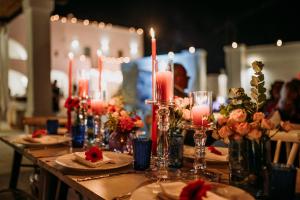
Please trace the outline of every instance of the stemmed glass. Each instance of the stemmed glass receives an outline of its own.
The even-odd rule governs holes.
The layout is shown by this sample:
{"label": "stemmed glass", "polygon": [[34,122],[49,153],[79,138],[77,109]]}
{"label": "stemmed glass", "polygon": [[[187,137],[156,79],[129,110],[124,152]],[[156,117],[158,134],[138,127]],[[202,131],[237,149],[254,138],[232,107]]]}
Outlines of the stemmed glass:
{"label": "stemmed glass", "polygon": [[106,104],[105,99],[101,93],[100,91],[96,91],[92,94],[91,103],[91,107],[94,117],[94,128],[95,142],[98,146],[103,147],[105,146],[104,141],[104,135],[103,124],[101,119],[102,115],[104,115],[106,111]]}
{"label": "stemmed glass", "polygon": [[195,130],[194,136],[195,148],[194,161],[193,168],[192,172],[194,176],[205,176],[209,174],[204,170],[206,169],[205,152],[205,145],[207,137],[206,132],[211,125],[210,121],[210,117],[212,112],[212,92],[208,91],[197,91],[189,93],[190,103],[190,109],[192,123],[191,128]]}

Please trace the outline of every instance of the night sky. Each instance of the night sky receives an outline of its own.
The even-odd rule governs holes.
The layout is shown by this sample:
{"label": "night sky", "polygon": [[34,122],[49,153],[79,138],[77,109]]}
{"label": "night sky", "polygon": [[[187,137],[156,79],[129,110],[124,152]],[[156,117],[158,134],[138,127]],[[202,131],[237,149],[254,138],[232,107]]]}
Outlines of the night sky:
{"label": "night sky", "polygon": [[150,39],[148,33],[149,28],[153,26],[156,32],[158,45],[158,53],[161,54],[171,51],[178,52],[191,46],[207,50],[208,56],[207,60],[209,73],[216,73],[225,66],[223,47],[230,44],[234,41],[248,45],[265,44],[275,44],[279,37],[283,42],[300,40],[300,8],[296,3],[286,0],[254,0],[248,1],[244,0],[238,1],[221,0],[199,1],[198,2],[185,0],[177,1],[149,1],[111,0],[107,1],[93,0],[71,0],[65,4],[56,4],[54,14],[66,15],[72,13],[76,18],[95,20],[122,26],[130,27],[143,28],[145,32],[145,55],[150,55]]}

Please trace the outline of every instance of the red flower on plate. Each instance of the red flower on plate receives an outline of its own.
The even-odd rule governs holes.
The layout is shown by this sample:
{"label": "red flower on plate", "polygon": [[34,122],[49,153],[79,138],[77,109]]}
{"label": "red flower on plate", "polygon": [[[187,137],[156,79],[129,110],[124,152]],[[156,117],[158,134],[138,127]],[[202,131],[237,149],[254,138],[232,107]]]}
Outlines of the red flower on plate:
{"label": "red flower on plate", "polygon": [[218,155],[222,155],[222,152],[218,150],[213,146],[209,146],[208,149],[210,152]]}
{"label": "red flower on plate", "polygon": [[182,189],[180,196],[180,200],[201,200],[204,198],[202,197],[207,197],[206,194],[207,191],[210,190],[211,190],[211,185],[207,184],[205,184],[205,181],[200,179],[192,182],[191,182],[186,186]]}
{"label": "red flower on plate", "polygon": [[46,130],[44,129],[38,129],[40,130],[35,130],[32,134],[32,138],[38,138],[42,137],[42,136],[47,134]]}
{"label": "red flower on plate", "polygon": [[103,159],[103,154],[102,150],[97,147],[92,147],[87,151],[85,153],[85,157],[86,155],[85,159],[92,162],[96,162]]}

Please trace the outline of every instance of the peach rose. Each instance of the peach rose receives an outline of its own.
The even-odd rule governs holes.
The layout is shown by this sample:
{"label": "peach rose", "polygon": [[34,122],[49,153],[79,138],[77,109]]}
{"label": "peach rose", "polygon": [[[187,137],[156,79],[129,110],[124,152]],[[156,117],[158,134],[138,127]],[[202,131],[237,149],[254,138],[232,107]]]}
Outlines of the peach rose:
{"label": "peach rose", "polygon": [[229,119],[234,121],[237,122],[244,122],[246,120],[247,114],[244,109],[237,109],[233,110],[230,114]]}
{"label": "peach rose", "polygon": [[262,132],[260,130],[256,129],[253,129],[249,132],[248,137],[250,140],[254,140],[258,139],[262,136]]}
{"label": "peach rose", "polygon": [[190,111],[191,110],[185,109],[182,110],[183,116],[182,114],[183,118],[183,119],[188,120],[192,119],[191,118]]}
{"label": "peach rose", "polygon": [[249,134],[249,132],[251,128],[249,124],[250,123],[245,122],[241,122],[243,123],[240,123],[235,126],[235,131],[241,135],[242,136],[246,135],[248,132]]}
{"label": "peach rose", "polygon": [[114,112],[113,114],[112,112],[112,117],[116,118],[119,117],[119,113],[118,112]]}
{"label": "peach rose", "polygon": [[260,121],[265,118],[265,117],[264,113],[260,112],[256,112],[255,114],[254,112],[253,119],[255,121]]}
{"label": "peach rose", "polygon": [[128,116],[128,113],[124,110],[123,109],[120,113],[121,116]]}
{"label": "peach rose", "polygon": [[136,127],[143,128],[144,124],[142,120],[138,120],[134,122],[134,124]]}
{"label": "peach rose", "polygon": [[234,134],[233,139],[237,141],[241,140],[242,138],[242,136],[238,134]]}
{"label": "peach rose", "polygon": [[218,125],[222,125],[221,126],[226,123],[227,123],[228,119],[229,118],[227,118],[222,115],[217,119]]}
{"label": "peach rose", "polygon": [[259,128],[260,124],[258,121],[255,121],[250,123],[251,129],[254,129]]}
{"label": "peach rose", "polygon": [[223,126],[218,132],[221,138],[226,138],[233,134],[232,130],[227,126]]}
{"label": "peach rose", "polygon": [[265,129],[269,129],[267,130],[273,129],[275,125],[269,120],[264,118],[265,119],[262,119],[261,123],[261,127]]}

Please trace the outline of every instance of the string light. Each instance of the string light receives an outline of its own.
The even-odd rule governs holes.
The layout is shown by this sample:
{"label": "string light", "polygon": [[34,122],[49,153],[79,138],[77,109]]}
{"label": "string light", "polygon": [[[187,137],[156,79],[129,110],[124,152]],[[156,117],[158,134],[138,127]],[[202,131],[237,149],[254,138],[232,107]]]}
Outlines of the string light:
{"label": "string light", "polygon": [[170,51],[168,54],[169,59],[174,59],[174,52]]}
{"label": "string light", "polygon": [[107,29],[111,29],[112,28],[112,24],[110,23],[109,22],[106,26]]}
{"label": "string light", "polygon": [[281,39],[278,39],[276,43],[276,44],[278,47],[282,46],[283,43]]}
{"label": "string light", "polygon": [[237,42],[232,42],[232,48],[236,49],[238,46]]}
{"label": "string light", "polygon": [[83,22],[83,23],[85,26],[89,25],[89,20],[87,19],[86,18]]}
{"label": "string light", "polygon": [[137,30],[137,34],[140,35],[142,35],[144,31],[143,30],[142,28],[138,28]]}
{"label": "string light", "polygon": [[98,25],[99,28],[102,29],[105,27],[105,23],[104,22],[100,22]]}
{"label": "string light", "polygon": [[189,52],[193,54],[194,52],[195,54],[195,47],[191,46],[190,48],[189,46]]}
{"label": "string light", "polygon": [[62,23],[66,23],[67,22],[67,18],[66,17],[62,17],[61,20]]}
{"label": "string light", "polygon": [[73,24],[77,22],[77,18],[73,17],[71,19],[71,23],[73,23]]}

